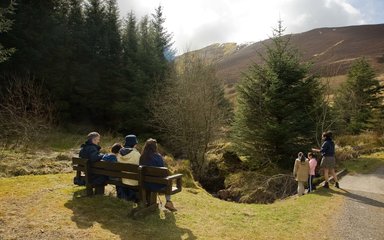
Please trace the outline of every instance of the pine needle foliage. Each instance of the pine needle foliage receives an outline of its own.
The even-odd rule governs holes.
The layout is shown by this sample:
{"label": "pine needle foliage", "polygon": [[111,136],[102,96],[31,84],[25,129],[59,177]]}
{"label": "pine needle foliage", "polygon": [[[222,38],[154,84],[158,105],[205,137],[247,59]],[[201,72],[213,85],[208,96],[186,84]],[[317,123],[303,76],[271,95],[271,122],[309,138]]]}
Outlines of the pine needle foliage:
{"label": "pine needle foliage", "polygon": [[283,36],[284,29],[280,20],[278,29],[274,29],[270,44],[266,46],[266,53],[261,56],[265,62],[261,65],[253,64],[245,74],[238,88],[237,109],[233,129],[233,136],[237,150],[254,168],[263,168],[271,164],[275,164],[279,167],[289,169],[293,162],[298,151],[305,151],[313,140],[316,122],[312,116],[320,109],[317,95],[321,89],[317,78],[309,74],[309,64],[302,63],[298,51],[290,45],[290,36]]}

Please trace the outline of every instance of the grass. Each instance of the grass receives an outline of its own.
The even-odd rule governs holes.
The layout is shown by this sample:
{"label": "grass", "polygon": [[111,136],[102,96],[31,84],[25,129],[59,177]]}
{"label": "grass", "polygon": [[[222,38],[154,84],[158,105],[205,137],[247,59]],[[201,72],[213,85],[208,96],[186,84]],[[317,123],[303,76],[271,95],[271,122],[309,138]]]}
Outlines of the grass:
{"label": "grass", "polygon": [[379,167],[384,165],[384,152],[379,152],[369,155],[364,155],[356,159],[354,159],[342,162],[342,166],[346,168],[350,173],[355,174],[360,174],[369,173],[371,172]]}
{"label": "grass", "polygon": [[[31,153],[16,149],[12,150],[4,149],[0,150],[0,175],[12,168],[23,172],[9,175],[36,174],[47,174],[36,176],[32,175],[4,178],[0,178],[0,239],[168,239],[308,239],[319,233],[324,233],[332,221],[328,221],[343,203],[343,193],[339,190],[326,191],[322,189],[299,198],[294,197],[268,205],[242,204],[222,201],[212,196],[194,184],[191,177],[186,177],[189,187],[173,197],[174,202],[179,211],[173,214],[163,209],[141,220],[133,220],[127,217],[133,204],[115,198],[110,190],[107,196],[85,197],[84,188],[73,186],[72,181],[74,174],[71,169],[69,149],[78,147],[85,140],[83,135],[67,135],[59,132],[47,137],[45,145],[53,149],[43,153],[38,158],[39,152]],[[352,173],[366,173],[384,164],[384,152],[369,155],[365,155],[358,159],[343,161],[344,166]],[[191,175],[185,162],[177,162],[173,167],[176,171]],[[103,134],[102,145],[109,146],[118,139],[111,135]],[[46,169],[56,169],[52,172],[71,172],[66,174],[52,174]]]}
{"label": "grass", "polygon": [[320,189],[316,194],[311,194],[298,198],[293,198],[270,205],[240,204],[222,201],[213,197],[201,189],[193,189],[187,188],[172,198],[179,211],[175,213],[161,210],[140,220],[133,220],[127,217],[132,204],[110,196],[84,197],[84,188],[72,186],[73,174],[58,174],[39,176],[24,176],[0,179],[0,226],[0,239],[55,239],[81,238],[88,239],[306,239],[323,230],[330,223],[326,220],[330,215],[342,202],[342,196],[336,193],[330,194]]}
{"label": "grass", "polygon": [[[0,177],[4,177],[26,175],[32,174],[34,175],[58,173],[68,172],[72,172],[71,160],[72,156],[78,155],[79,147],[85,142],[87,131],[82,131],[83,134],[75,133],[69,133],[59,129],[57,129],[46,133],[46,134],[35,141],[31,141],[23,145],[15,145],[11,143],[6,144],[0,142]],[[110,147],[116,142],[124,143],[124,136],[116,136],[110,133],[102,133],[101,143],[102,147],[101,152],[105,153],[110,152]],[[139,138],[139,150],[145,140]]]}

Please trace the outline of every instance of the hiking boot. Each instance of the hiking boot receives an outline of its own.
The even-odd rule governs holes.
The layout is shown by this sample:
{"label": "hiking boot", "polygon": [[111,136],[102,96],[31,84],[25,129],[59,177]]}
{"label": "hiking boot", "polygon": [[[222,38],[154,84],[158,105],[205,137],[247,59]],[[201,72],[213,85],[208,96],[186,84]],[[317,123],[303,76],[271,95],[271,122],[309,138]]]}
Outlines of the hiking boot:
{"label": "hiking boot", "polygon": [[171,201],[167,201],[165,205],[164,206],[165,208],[173,212],[178,210],[174,207],[172,202]]}
{"label": "hiking boot", "polygon": [[323,186],[325,188],[329,188],[329,183],[327,182],[325,182]]}
{"label": "hiking boot", "polygon": [[337,183],[336,181],[335,186],[336,188],[340,188],[338,181]]}

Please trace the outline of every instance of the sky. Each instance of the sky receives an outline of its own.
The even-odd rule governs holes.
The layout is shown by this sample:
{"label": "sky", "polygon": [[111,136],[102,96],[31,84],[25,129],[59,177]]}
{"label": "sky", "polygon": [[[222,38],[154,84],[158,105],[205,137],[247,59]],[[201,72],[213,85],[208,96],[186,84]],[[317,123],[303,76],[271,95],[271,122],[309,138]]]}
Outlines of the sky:
{"label": "sky", "polygon": [[173,34],[174,47],[179,54],[188,51],[202,48],[214,43],[234,42],[239,43],[257,42],[266,39],[272,35],[272,30],[281,18],[287,34],[304,32],[315,28],[384,23],[384,0],[378,0],[255,0],[117,0],[121,17],[125,17],[132,10],[138,19],[145,15],[153,13],[155,8],[161,5],[166,19],[165,26],[168,32]]}

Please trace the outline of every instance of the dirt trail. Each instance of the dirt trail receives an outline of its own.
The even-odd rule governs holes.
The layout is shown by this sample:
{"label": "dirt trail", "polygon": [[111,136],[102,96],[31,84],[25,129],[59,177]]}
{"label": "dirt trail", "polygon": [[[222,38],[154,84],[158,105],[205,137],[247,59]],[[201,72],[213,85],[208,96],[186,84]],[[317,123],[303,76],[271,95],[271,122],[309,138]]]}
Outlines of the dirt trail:
{"label": "dirt trail", "polygon": [[374,172],[370,174],[365,174],[347,175],[340,180],[340,186],[343,190],[341,194],[345,196],[346,200],[340,214],[333,218],[331,232],[329,239],[362,240],[366,240],[370,239],[375,240],[380,240],[384,239],[384,166],[378,169]]}

